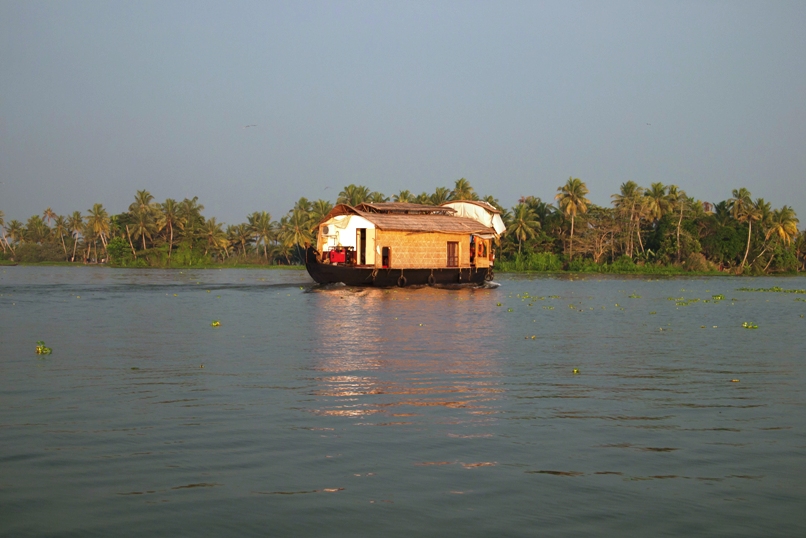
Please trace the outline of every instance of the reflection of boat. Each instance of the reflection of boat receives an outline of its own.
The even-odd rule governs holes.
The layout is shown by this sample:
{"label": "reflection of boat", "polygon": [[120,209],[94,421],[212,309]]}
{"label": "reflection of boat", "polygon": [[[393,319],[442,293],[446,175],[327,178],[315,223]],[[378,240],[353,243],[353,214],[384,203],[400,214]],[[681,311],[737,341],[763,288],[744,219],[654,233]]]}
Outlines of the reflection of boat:
{"label": "reflection of boat", "polygon": [[354,207],[343,204],[337,205],[320,223],[316,247],[308,247],[306,254],[306,268],[315,282],[385,287],[429,284],[433,285],[480,284],[493,278],[494,243],[505,230],[500,214],[494,207],[483,202],[471,201],[454,201],[437,206],[403,203],[364,203]]}

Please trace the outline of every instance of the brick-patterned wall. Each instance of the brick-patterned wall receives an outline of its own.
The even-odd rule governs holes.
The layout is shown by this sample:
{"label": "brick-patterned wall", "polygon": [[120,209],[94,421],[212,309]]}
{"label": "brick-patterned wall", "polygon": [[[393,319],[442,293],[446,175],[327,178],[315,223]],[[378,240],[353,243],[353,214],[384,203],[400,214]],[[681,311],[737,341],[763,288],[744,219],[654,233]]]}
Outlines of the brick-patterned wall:
{"label": "brick-patterned wall", "polygon": [[[377,230],[377,244],[380,251],[384,247],[391,247],[392,255],[392,268],[414,269],[419,268],[440,268],[447,267],[447,245],[449,241],[459,242],[459,267],[469,267],[469,235],[463,235],[432,233],[418,233],[387,231]],[[382,267],[382,255],[376,255],[376,267]]]}

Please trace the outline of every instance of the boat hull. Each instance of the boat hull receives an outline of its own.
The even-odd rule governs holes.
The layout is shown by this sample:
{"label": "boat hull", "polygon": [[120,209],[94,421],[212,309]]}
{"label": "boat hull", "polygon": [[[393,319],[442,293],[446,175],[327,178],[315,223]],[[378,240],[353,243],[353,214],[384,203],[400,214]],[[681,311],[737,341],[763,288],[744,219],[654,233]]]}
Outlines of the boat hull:
{"label": "boat hull", "polygon": [[428,285],[435,286],[481,285],[488,280],[492,280],[493,274],[491,269],[461,268],[408,269],[380,269],[372,267],[358,267],[345,265],[329,264],[320,263],[314,249],[309,248],[306,254],[306,268],[311,277],[319,284],[341,283],[352,286],[395,287],[418,286]]}

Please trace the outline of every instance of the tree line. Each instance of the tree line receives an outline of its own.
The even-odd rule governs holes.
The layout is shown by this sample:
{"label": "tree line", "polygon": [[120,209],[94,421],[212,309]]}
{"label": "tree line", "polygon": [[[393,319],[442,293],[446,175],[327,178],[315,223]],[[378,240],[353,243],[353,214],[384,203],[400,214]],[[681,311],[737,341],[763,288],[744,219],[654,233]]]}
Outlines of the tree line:
{"label": "tree line", "polygon": [[[453,188],[439,187],[432,193],[414,194],[405,189],[390,197],[361,185],[345,185],[335,201],[355,206],[364,202],[406,202],[436,205],[452,200],[484,200],[500,211],[508,229],[499,242],[497,255],[500,269],[511,270],[632,271],[726,271],[757,274],[799,271],[806,268],[806,232],[799,232],[797,215],[789,205],[774,210],[763,198],[753,199],[747,188],[733,189],[731,197],[715,204],[697,200],[676,186],[656,182],[645,188],[632,181],[623,182],[608,208],[590,203],[587,185],[578,178],[568,178],[550,202],[534,196],[522,196],[512,208],[504,208],[495,197],[478,195],[467,179],[456,180]],[[13,220],[6,222],[0,210],[0,257],[14,261],[110,262],[122,266],[174,266],[253,263],[290,265],[302,263],[304,245],[314,243],[319,222],[334,206],[330,200],[301,198],[276,222],[265,210],[248,215],[244,223],[229,225],[205,217],[197,198],[159,202],[146,190],[139,190],[125,213],[112,215],[99,203],[83,214],[78,210],[67,216],[57,215],[49,208],[23,222]]]}

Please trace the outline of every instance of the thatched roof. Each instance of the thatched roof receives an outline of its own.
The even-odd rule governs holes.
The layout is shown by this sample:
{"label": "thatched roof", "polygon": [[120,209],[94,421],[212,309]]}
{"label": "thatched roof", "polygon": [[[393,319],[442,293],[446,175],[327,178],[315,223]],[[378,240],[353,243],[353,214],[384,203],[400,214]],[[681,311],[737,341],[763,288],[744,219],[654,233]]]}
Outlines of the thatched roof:
{"label": "thatched roof", "polygon": [[[441,233],[460,234],[497,235],[494,229],[484,225],[473,219],[445,214],[415,213],[411,214],[399,213],[374,213],[360,210],[345,204],[339,204],[321,221],[323,222],[340,215],[358,215],[375,225],[376,229],[391,231],[402,231],[415,233]],[[448,208],[438,208],[438,210],[444,210]],[[419,205],[417,204],[404,204],[408,205]]]}
{"label": "thatched roof", "polygon": [[495,234],[494,230],[472,219],[447,215],[417,214],[413,215],[397,214],[384,214],[357,212],[363,217],[374,224],[378,229],[386,230],[418,232],[473,234]]}
{"label": "thatched roof", "polygon": [[359,204],[354,208],[360,211],[375,213],[424,214],[432,213],[451,214],[456,213],[452,208],[439,206],[418,204],[414,203],[394,202],[372,203],[367,202]]}

